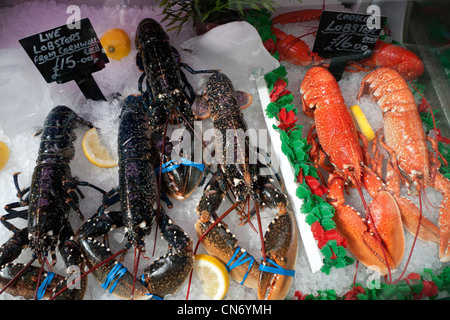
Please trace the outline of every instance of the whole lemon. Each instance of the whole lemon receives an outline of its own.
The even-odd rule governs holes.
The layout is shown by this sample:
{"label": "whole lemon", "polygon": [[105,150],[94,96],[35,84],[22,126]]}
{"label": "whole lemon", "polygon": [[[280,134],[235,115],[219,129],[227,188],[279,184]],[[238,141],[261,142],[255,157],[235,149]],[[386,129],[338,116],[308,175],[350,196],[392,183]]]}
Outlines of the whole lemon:
{"label": "whole lemon", "polygon": [[130,39],[128,35],[124,30],[118,28],[114,28],[105,32],[100,39],[100,41],[109,59],[120,60],[125,57],[130,53],[131,49],[131,43]]}

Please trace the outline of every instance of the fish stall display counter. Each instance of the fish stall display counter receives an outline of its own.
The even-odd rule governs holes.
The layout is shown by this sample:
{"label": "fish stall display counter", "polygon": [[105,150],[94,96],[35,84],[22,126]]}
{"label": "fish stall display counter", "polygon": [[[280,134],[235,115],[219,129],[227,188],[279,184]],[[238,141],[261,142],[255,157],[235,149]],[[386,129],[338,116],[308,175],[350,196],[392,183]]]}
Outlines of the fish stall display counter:
{"label": "fish stall display counter", "polygon": [[0,202],[4,210],[0,215],[0,300],[26,299],[97,300],[257,300],[425,300],[448,299],[450,288],[450,138],[448,22],[440,15],[450,9],[449,1],[271,1],[126,1],[3,1],[0,5]]}

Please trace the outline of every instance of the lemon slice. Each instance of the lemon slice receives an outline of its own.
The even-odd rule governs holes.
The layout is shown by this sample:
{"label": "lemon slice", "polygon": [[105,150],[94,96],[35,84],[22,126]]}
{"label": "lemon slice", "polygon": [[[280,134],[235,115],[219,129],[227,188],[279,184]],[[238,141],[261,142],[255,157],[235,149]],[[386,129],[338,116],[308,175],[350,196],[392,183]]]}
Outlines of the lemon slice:
{"label": "lemon slice", "polygon": [[8,161],[10,153],[8,146],[4,143],[0,141],[0,170],[2,170],[4,168]]}
{"label": "lemon slice", "polygon": [[225,267],[219,260],[212,256],[204,254],[197,254],[195,257],[194,266],[194,270],[199,276],[203,282],[203,293],[213,300],[219,300],[223,299],[227,292],[229,287],[229,277],[227,269]]}
{"label": "lemon slice", "polygon": [[117,161],[112,158],[108,152],[105,146],[101,145],[100,139],[96,130],[96,128],[90,128],[85,134],[82,141],[82,148],[86,157],[90,162],[99,167],[104,168],[109,168],[117,166]]}
{"label": "lemon slice", "polygon": [[356,120],[361,131],[366,137],[369,141],[373,140],[375,138],[375,134],[366,117],[359,106],[360,105],[355,105],[350,107],[350,109],[352,112]]}

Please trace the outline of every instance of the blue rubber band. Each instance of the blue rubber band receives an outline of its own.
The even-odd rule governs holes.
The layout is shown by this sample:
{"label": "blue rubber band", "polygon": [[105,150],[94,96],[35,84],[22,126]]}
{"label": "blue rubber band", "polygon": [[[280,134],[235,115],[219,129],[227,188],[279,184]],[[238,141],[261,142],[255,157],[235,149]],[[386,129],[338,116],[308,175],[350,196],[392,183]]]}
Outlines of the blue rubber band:
{"label": "blue rubber band", "polygon": [[295,270],[288,270],[283,268],[270,259],[266,258],[266,262],[267,261],[273,265],[275,267],[271,267],[267,265],[265,265],[261,263],[259,267],[260,272],[261,271],[278,274],[288,276],[290,276],[294,277],[295,275]]}
{"label": "blue rubber band", "polygon": [[226,269],[230,272],[235,268],[238,267],[247,262],[250,261],[247,272],[246,273],[243,278],[242,282],[240,284],[242,285],[245,281],[249,273],[254,262],[254,257],[250,255],[250,256],[245,259],[244,259],[247,254],[247,251],[244,251],[240,257],[234,262],[233,262],[236,257],[241,250],[241,248],[237,247],[233,255],[226,265]]}
{"label": "blue rubber band", "polygon": [[[146,293],[145,295],[149,296],[149,299],[147,300],[165,300],[162,298],[157,296],[150,293]],[[144,286],[146,286],[145,277],[144,273],[140,278],[141,282]]]}
{"label": "blue rubber band", "polygon": [[43,297],[46,291],[49,284],[50,284],[53,279],[55,275],[55,273],[51,272],[47,272],[47,276],[46,277],[42,282],[38,289],[36,298],[39,300]]}
{"label": "blue rubber band", "polygon": [[[165,163],[161,166],[161,173],[164,173],[169,172],[176,169],[181,165],[191,166],[203,171],[205,166],[204,164],[194,162],[189,160],[185,158],[181,158],[177,160],[171,160]],[[159,167],[155,169],[155,174],[159,174],[160,167],[159,169]]]}
{"label": "blue rubber band", "polygon": [[109,273],[102,285],[102,287],[106,290],[110,283],[116,278],[118,278],[116,280],[109,291],[109,294],[113,292],[121,277],[126,273],[127,269],[127,268],[122,265],[121,263],[117,263]]}
{"label": "blue rubber band", "polygon": [[155,295],[148,293],[149,294],[145,294],[149,296],[149,299],[147,300],[164,300],[164,299]]}

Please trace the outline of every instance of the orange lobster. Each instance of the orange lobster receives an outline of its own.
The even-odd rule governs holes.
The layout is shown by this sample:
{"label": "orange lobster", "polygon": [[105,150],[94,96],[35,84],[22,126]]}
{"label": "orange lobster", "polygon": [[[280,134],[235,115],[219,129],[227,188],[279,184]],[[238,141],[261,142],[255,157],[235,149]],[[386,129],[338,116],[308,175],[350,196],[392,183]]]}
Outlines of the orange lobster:
{"label": "orange lobster", "polygon": [[[354,61],[349,63],[346,68],[347,72],[370,71],[379,66],[388,67],[392,68],[399,72],[407,81],[413,80],[421,76],[424,71],[424,64],[416,54],[405,48],[378,40],[375,45],[372,55],[368,58],[358,61]],[[276,48],[280,54],[280,59],[300,66],[315,65],[323,63],[324,59],[320,57],[315,53],[311,52],[309,46],[301,39],[292,35],[288,35],[279,29],[272,27],[272,31],[276,37]],[[272,19],[273,24],[285,24],[295,22],[303,22],[315,20],[319,20],[323,10],[301,10],[278,15]]]}
{"label": "orange lobster", "polygon": [[[405,227],[412,234],[418,233],[418,238],[427,241],[433,241],[439,243],[439,257],[442,262],[450,261],[449,243],[450,239],[450,181],[443,176],[438,170],[440,163],[437,157],[440,155],[433,139],[426,137],[413,95],[406,82],[397,71],[389,68],[379,68],[364,77],[358,95],[358,99],[366,94],[371,94],[378,103],[383,113],[383,131],[385,143],[383,145],[390,156],[391,164],[394,170],[403,175],[394,175],[392,180],[388,175],[389,183],[394,186],[395,195],[398,196],[400,189],[400,182],[405,181],[411,191],[420,194],[427,187],[433,187],[443,195],[439,213],[438,228],[428,220],[423,217],[421,211],[417,210],[403,212],[401,207],[408,204],[406,200],[398,201]],[[435,153],[429,151],[426,144],[427,140],[432,144]],[[445,166],[447,164],[445,158],[441,157]]]}
{"label": "orange lobster", "polygon": [[[302,98],[303,110],[305,114],[314,118],[316,135],[309,135],[309,142],[312,146],[311,159],[323,168],[331,172],[328,181],[329,192],[326,198],[335,209],[334,219],[338,230],[347,240],[349,250],[365,265],[383,274],[387,274],[399,265],[403,258],[405,245],[400,211],[396,202],[392,195],[384,190],[384,185],[370,168],[365,149],[360,144],[360,139],[364,139],[357,131],[334,76],[326,69],[318,65],[308,70],[302,82],[300,91]],[[367,216],[366,223],[353,208],[344,204],[344,184],[356,187],[361,195],[362,201],[362,187],[364,187],[374,199],[366,208]],[[328,157],[333,166],[327,166],[324,161],[324,154]],[[319,139],[319,145],[315,141],[315,137]],[[362,142],[367,146],[367,141]]]}

